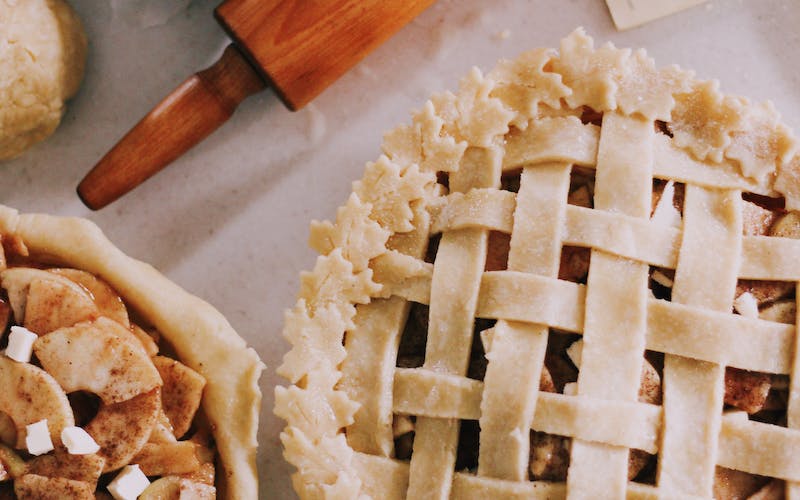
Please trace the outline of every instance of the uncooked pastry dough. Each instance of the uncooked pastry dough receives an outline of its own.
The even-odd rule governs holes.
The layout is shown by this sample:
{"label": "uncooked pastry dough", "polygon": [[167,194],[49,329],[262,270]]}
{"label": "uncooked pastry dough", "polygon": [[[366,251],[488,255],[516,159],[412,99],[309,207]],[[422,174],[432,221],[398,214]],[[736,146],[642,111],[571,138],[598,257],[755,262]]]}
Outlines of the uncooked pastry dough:
{"label": "uncooked pastry dough", "polygon": [[[281,437],[286,459],[298,469],[291,481],[301,498],[712,498],[773,498],[767,491],[786,490],[786,498],[800,498],[800,362],[796,305],[787,325],[732,313],[738,284],[748,279],[792,292],[800,280],[800,238],[797,214],[800,209],[800,157],[797,140],[771,105],[722,94],[716,81],[703,81],[673,65],[658,69],[645,52],[595,44],[581,29],[561,41],[560,50],[534,49],[484,75],[475,68],[455,91],[434,95],[411,120],[384,135],[383,155],[368,166],[333,222],[312,222],[310,245],[321,254],[312,271],[303,274],[297,303],[286,314],[284,336],[293,345],[276,371],[293,385],[275,389],[275,413],[288,423]],[[761,380],[785,380],[787,406],[776,406],[785,426],[737,412],[725,412],[727,368],[754,371]],[[580,366],[562,392],[547,392],[545,360],[570,334],[583,336]],[[773,479],[757,494],[716,494],[721,469]],[[651,219],[654,186],[673,185],[667,202],[674,206],[680,184],[682,209],[667,225],[662,217]],[[587,248],[585,284],[559,277],[567,247]],[[648,483],[629,480],[629,449],[659,455]],[[650,266],[670,271],[670,297],[650,295]],[[647,377],[644,349],[664,354],[663,385]],[[751,220],[771,217],[769,201],[790,210],[778,233]],[[531,431],[571,438],[570,447],[536,446]],[[557,481],[544,475],[540,466],[548,454],[563,469]],[[650,385],[650,399],[640,399],[641,388]],[[757,395],[748,388],[739,403]],[[411,314],[422,303],[422,319]],[[485,373],[469,373],[473,364]]]}
{"label": "uncooked pastry dough", "polygon": [[64,0],[0,0],[0,160],[14,158],[36,143],[51,135],[60,123],[64,108],[64,102],[77,92],[83,77],[86,56],[87,42],[80,20]]}
{"label": "uncooked pastry dough", "polygon": [[150,266],[125,255],[108,240],[97,226],[85,219],[49,216],[42,214],[23,214],[0,204],[0,235],[10,239],[19,238],[35,261],[84,270],[97,276],[113,287],[128,305],[155,327],[174,348],[179,360],[205,377],[207,381],[201,405],[211,425],[221,465],[216,481],[221,493],[218,498],[235,499],[257,498],[258,492],[256,464],[257,432],[261,395],[257,381],[264,366],[256,352],[249,347],[220,313],[209,304],[183,290]]}

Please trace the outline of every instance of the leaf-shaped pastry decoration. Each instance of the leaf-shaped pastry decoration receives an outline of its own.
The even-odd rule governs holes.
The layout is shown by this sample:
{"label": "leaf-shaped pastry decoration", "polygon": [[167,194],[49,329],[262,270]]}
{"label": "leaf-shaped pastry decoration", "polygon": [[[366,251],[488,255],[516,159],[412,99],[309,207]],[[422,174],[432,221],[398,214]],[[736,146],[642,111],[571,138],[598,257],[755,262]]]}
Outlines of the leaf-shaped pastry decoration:
{"label": "leaf-shaped pastry decoration", "polygon": [[462,157],[467,146],[465,141],[457,141],[443,131],[444,125],[444,120],[436,114],[433,102],[427,101],[421,112],[416,113],[413,117],[413,123],[419,127],[422,156],[419,169],[423,172],[432,172],[445,171],[450,172],[457,171]]}
{"label": "leaf-shaped pastry decoration", "polygon": [[692,73],[673,65],[658,70],[652,58],[647,57],[646,52],[641,49],[634,52],[628,60],[628,71],[620,75],[616,97],[619,109],[629,115],[638,114],[649,120],[659,120],[668,121],[675,103],[674,94],[688,92]]}
{"label": "leaf-shaped pastry decoration", "polygon": [[520,129],[526,128],[529,120],[539,116],[540,104],[544,104],[553,109],[560,108],[560,100],[572,94],[572,90],[562,83],[562,76],[556,73],[549,72],[544,69],[555,55],[555,51],[548,49],[536,49],[524,53],[514,60],[501,60],[498,65],[486,76],[497,83],[489,95],[501,100],[506,107],[517,115],[511,120],[511,124]]}
{"label": "leaf-shaped pastry decoration", "polygon": [[669,126],[673,134],[673,141],[677,146],[688,149],[698,160],[722,161],[723,153],[731,142],[731,132],[740,128],[743,111],[743,103],[738,99],[723,95],[719,90],[719,82],[715,80],[694,83],[690,92],[675,95],[676,101]]}
{"label": "leaf-shaped pastry decoration", "polygon": [[777,166],[783,162],[788,153],[795,147],[793,138],[787,128],[780,124],[780,116],[770,101],[758,104],[749,104],[744,107],[744,114],[740,129],[732,131],[730,144],[725,151],[725,156],[739,164],[742,175],[760,182],[767,176],[775,171]]}
{"label": "leaf-shaped pastry decoration", "polygon": [[422,110],[414,113],[412,124],[399,126],[384,135],[382,150],[391,160],[403,168],[413,165],[418,165],[420,171],[429,173],[442,172],[452,172],[458,170],[459,164],[467,145],[464,141],[458,142],[443,130],[444,120],[438,116],[432,102],[427,101]]}
{"label": "leaf-shaped pastry decoration", "polygon": [[617,107],[616,94],[618,86],[617,81],[624,77],[627,68],[626,61],[631,51],[625,49],[618,49],[609,43],[595,50],[593,40],[580,28],[561,41],[559,57],[553,60],[553,71],[561,74],[565,85],[572,89],[572,94],[566,97],[567,103],[572,107],[588,106],[597,111],[613,110]]}
{"label": "leaf-shaped pastry decoration", "polygon": [[360,498],[361,482],[353,469],[353,450],[349,447],[343,434],[323,438],[317,442],[312,441],[295,427],[288,427],[280,436],[286,459],[297,466],[298,472],[294,478],[293,485],[304,498]]}
{"label": "leaf-shaped pastry decoration", "polygon": [[367,164],[363,179],[354,183],[353,190],[363,202],[371,204],[372,209],[371,218],[377,222],[384,228],[392,232],[407,232],[413,229],[411,222],[413,214],[410,204],[425,197],[425,186],[434,182],[436,178],[431,174],[421,173],[415,164],[403,169],[383,155],[376,162]]}
{"label": "leaf-shaped pastry decoration", "polygon": [[275,396],[275,414],[293,423],[293,426],[307,437],[315,441],[336,434],[339,430],[353,422],[353,416],[360,406],[351,400],[343,391],[306,389],[293,386],[288,388],[276,387]]}
{"label": "leaf-shaped pastry decoration", "polygon": [[800,210],[800,155],[795,155],[791,161],[778,167],[778,171],[774,186],[785,198],[786,208],[789,210]]}
{"label": "leaf-shaped pastry decoration", "polygon": [[458,93],[454,94],[447,92],[433,96],[431,100],[438,115],[445,120],[444,130],[459,141],[465,141],[472,146],[487,147],[491,146],[508,131],[509,124],[515,117],[514,112],[506,108],[500,99],[489,97],[494,85],[492,80],[485,78],[477,68],[473,68],[469,75],[461,80]]}
{"label": "leaf-shaped pastry decoration", "polygon": [[333,305],[345,308],[340,310],[343,317],[350,318],[355,314],[353,303],[369,303],[370,297],[377,294],[380,290],[380,286],[372,281],[372,271],[368,269],[354,274],[352,264],[343,257],[341,249],[336,249],[328,255],[319,257],[312,272],[306,272],[301,275],[301,283],[300,298],[306,299],[310,313],[315,315],[317,310]]}
{"label": "leaf-shaped pastry decoration", "polygon": [[401,167],[409,166],[413,164],[420,165],[423,159],[420,128],[419,124],[413,123],[398,126],[383,135],[382,152],[393,162]]}
{"label": "leaf-shaped pastry decoration", "polygon": [[321,254],[326,255],[336,248],[341,248],[344,258],[351,262],[356,273],[368,268],[369,260],[385,252],[385,245],[390,233],[376,222],[369,218],[372,209],[371,205],[362,202],[356,194],[352,193],[346,204],[338,209],[336,223],[313,221],[311,225],[310,246]]}
{"label": "leaf-shaped pastry decoration", "polygon": [[347,324],[336,308],[332,307],[318,309],[313,317],[309,314],[302,299],[294,308],[286,312],[285,317],[284,337],[293,345],[293,349],[284,356],[283,363],[277,370],[278,374],[286,378],[292,383],[296,383],[310,372],[319,368],[320,363],[325,362],[337,366],[344,360],[346,353],[342,343],[342,337],[345,331]]}

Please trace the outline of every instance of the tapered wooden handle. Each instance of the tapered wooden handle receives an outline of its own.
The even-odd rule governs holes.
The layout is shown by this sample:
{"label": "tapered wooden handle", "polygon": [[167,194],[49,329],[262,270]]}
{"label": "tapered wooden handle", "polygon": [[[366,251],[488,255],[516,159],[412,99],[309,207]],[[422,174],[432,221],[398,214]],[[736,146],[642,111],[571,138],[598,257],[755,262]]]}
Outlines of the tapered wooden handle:
{"label": "tapered wooden handle", "polygon": [[193,75],[167,97],[138,123],[86,176],[78,186],[78,195],[89,208],[97,210],[116,200],[176,159],[227,121],[242,100],[265,88],[265,83],[234,45],[229,45],[219,60],[212,66]]}
{"label": "tapered wooden handle", "polygon": [[269,82],[287,106],[293,110],[301,108],[377,47],[432,4],[435,0],[227,0],[214,11],[218,20],[247,57]]}

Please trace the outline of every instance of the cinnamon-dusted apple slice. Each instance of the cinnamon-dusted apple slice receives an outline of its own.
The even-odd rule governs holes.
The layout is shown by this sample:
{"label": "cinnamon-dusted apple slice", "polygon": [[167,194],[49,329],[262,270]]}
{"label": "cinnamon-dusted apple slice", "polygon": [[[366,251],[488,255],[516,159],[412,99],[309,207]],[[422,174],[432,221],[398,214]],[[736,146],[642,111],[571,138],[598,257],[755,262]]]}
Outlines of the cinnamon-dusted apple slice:
{"label": "cinnamon-dusted apple slice", "polygon": [[95,486],[102,472],[105,460],[96,454],[77,455],[69,454],[65,449],[57,449],[54,453],[39,456],[34,458],[27,463],[27,473],[48,477],[58,477],[85,482]]}
{"label": "cinnamon-dusted apple slice", "polygon": [[119,295],[106,283],[100,280],[92,274],[82,270],[67,268],[54,268],[47,271],[67,278],[86,289],[91,295],[102,316],[107,317],[116,321],[127,328],[131,327],[129,316],[125,305]]}
{"label": "cinnamon-dusted apple slice", "polygon": [[143,350],[136,347],[113,332],[119,324],[106,318],[100,318],[93,322],[80,323],[72,327],[62,328],[38,338],[34,345],[34,351],[45,370],[52,375],[66,392],[85,391],[94,393],[106,404],[118,403],[161,386],[162,382],[158,372]]}
{"label": "cinnamon-dusted apple slice", "polygon": [[17,323],[40,335],[47,333],[61,327],[73,325],[78,322],[90,320],[98,317],[100,312],[91,295],[87,290],[68,278],[43,270],[23,267],[8,268],[0,273],[0,286],[6,290]]}
{"label": "cinnamon-dusted apple slice", "polygon": [[64,427],[74,425],[74,416],[65,393],[54,378],[43,370],[29,363],[20,363],[0,355],[0,387],[4,388],[0,393],[0,410],[10,417],[16,428],[16,448],[20,449],[25,448],[26,426],[46,418],[49,431],[55,442]]}
{"label": "cinnamon-dusted apple slice", "polygon": [[12,314],[10,305],[4,300],[0,299],[0,332],[4,332],[9,326],[11,322],[11,318]]}
{"label": "cinnamon-dusted apple slice", "polygon": [[212,486],[215,484],[215,468],[212,462],[206,462],[201,464],[200,468],[196,471],[192,473],[179,475],[181,477],[196,482]]}
{"label": "cinnamon-dusted apple slice", "polygon": [[148,441],[150,443],[173,443],[177,441],[174,434],[174,431],[168,417],[164,412],[162,404],[159,408],[156,422]]}
{"label": "cinnamon-dusted apple slice", "polygon": [[196,445],[189,441],[175,441],[177,442],[146,443],[131,462],[139,465],[140,469],[148,476],[162,476],[193,473],[199,470],[201,465],[196,452]]}
{"label": "cinnamon-dusted apple slice", "polygon": [[770,229],[769,233],[771,236],[800,239],[800,213],[796,212],[787,212],[780,217],[773,225]]}
{"label": "cinnamon-dusted apple slice", "polygon": [[135,324],[131,324],[131,333],[137,338],[144,348],[148,356],[152,357],[158,354],[159,348],[155,339],[143,329]]}
{"label": "cinnamon-dusted apple slice", "polygon": [[4,268],[0,273],[0,287],[5,290],[8,298],[8,302],[12,310],[15,319],[18,324],[23,324],[28,290],[30,284],[32,280],[46,276],[45,271],[37,269],[24,268]]}
{"label": "cinnamon-dusted apple slice", "polygon": [[[0,443],[0,462],[4,471],[5,479],[15,479],[27,473],[27,465],[23,459],[10,447]],[[1,494],[0,498],[4,498]]]}
{"label": "cinnamon-dusted apple slice", "polygon": [[155,356],[153,362],[163,380],[162,395],[162,406],[172,426],[175,437],[180,438],[188,431],[196,412],[199,407],[206,382],[202,376],[187,366],[173,359],[161,356]]}
{"label": "cinnamon-dusted apple slice", "polygon": [[0,442],[9,445],[15,445],[17,438],[17,429],[12,419],[4,412],[0,411]]}
{"label": "cinnamon-dusted apple slice", "polygon": [[[116,321],[113,321],[106,317],[102,316],[93,323],[106,332],[115,335],[131,345],[131,346],[140,351],[149,359],[152,355],[153,347],[148,341],[152,342],[152,339],[145,333],[136,333],[134,328],[127,328]],[[157,345],[155,348],[157,350]]]}
{"label": "cinnamon-dusted apple slice", "polygon": [[74,499],[81,499],[94,500],[94,486],[85,482],[72,480],[60,477],[47,477],[34,474],[27,474],[14,481],[14,490],[17,497],[21,499],[53,500]]}
{"label": "cinnamon-dusted apple slice", "polygon": [[105,459],[104,472],[113,471],[130,463],[132,458],[138,453],[147,442],[156,422],[160,406],[160,391],[158,387],[121,403],[101,405],[95,418],[84,427],[101,448],[97,454]]}
{"label": "cinnamon-dusted apple slice", "polygon": [[181,500],[185,499],[200,500],[212,500],[216,498],[216,489],[212,486],[206,484],[175,476],[167,476],[155,481],[139,496],[139,500]]}

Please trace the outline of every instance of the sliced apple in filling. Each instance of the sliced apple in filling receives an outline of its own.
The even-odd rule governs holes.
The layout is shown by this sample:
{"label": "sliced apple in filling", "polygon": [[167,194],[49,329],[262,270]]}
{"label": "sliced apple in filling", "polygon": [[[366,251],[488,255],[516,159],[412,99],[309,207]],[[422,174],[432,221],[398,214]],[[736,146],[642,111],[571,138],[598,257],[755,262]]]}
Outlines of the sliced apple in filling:
{"label": "sliced apple in filling", "polygon": [[74,499],[94,499],[94,485],[85,482],[72,480],[61,477],[47,477],[34,474],[27,474],[14,481],[14,490],[17,497],[21,499],[53,500]]}
{"label": "sliced apple in filling", "polygon": [[47,271],[67,278],[86,289],[91,295],[101,315],[116,321],[128,329],[131,325],[126,307],[119,295],[109,285],[92,274],[81,270],[66,268],[54,268]]}
{"label": "sliced apple in filling", "polygon": [[143,447],[147,442],[157,419],[160,405],[160,388],[155,388],[150,391],[139,395],[129,400],[113,404],[102,404],[95,418],[86,425],[85,429],[92,437],[100,447],[99,455],[105,459],[104,472],[116,470],[130,463],[133,458]]}
{"label": "sliced apple in filling", "polygon": [[91,295],[87,290],[68,278],[46,271],[32,268],[20,267],[6,269],[0,273],[0,285],[5,288],[17,323],[40,335],[48,333],[58,328],[97,318],[101,314]]}
{"label": "sliced apple in filling", "polygon": [[174,476],[168,476],[155,481],[139,496],[139,500],[212,500],[216,498],[216,492],[215,487],[187,479]]}
{"label": "sliced apple in filling", "polygon": [[197,471],[200,467],[195,444],[189,441],[175,441],[177,442],[148,443],[144,445],[137,455],[133,457],[132,462],[138,464],[146,476],[161,476],[191,473]]}
{"label": "sliced apple in filling", "polygon": [[63,428],[74,425],[74,416],[66,395],[55,379],[47,372],[31,364],[17,362],[0,355],[0,387],[6,388],[0,392],[0,410],[11,418],[16,428],[16,448],[20,449],[25,448],[26,426],[45,419],[52,438],[56,442]]}
{"label": "sliced apple in filling", "polygon": [[0,442],[12,446],[16,444],[17,440],[17,428],[10,416],[0,410]]}
{"label": "sliced apple in filling", "polygon": [[96,454],[77,455],[69,454],[65,449],[57,449],[54,453],[38,456],[29,461],[27,465],[27,473],[48,477],[61,477],[77,481],[85,482],[95,485],[103,471],[105,460]]}
{"label": "sliced apple in filling", "polygon": [[[24,460],[0,442],[0,482],[14,480],[14,485],[5,484],[21,498],[96,498],[104,497],[105,492],[95,492],[101,474],[115,471],[128,464],[137,463],[148,476],[162,476],[143,498],[215,498],[213,446],[201,439],[204,426],[192,427],[207,382],[201,375],[178,361],[158,355],[159,347],[154,336],[130,321],[125,304],[111,287],[93,275],[80,270],[15,267],[0,270],[0,286],[5,289],[9,301],[1,301],[8,317],[6,323],[20,324],[40,335],[33,345],[34,363],[18,363],[0,354],[0,382],[15,390],[0,391],[0,440],[18,449],[25,448],[25,425],[46,419],[56,449],[50,453]],[[86,431],[101,448],[96,454],[71,455],[61,446],[60,433],[64,427],[75,425],[76,414]],[[191,430],[191,440],[178,441]],[[2,453],[7,448],[9,460]]]}
{"label": "sliced apple in filling", "polygon": [[174,435],[180,439],[189,429],[196,412],[199,407],[206,381],[201,375],[185,365],[173,359],[161,356],[155,356],[153,362],[163,380],[162,397],[163,408],[173,428]]}
{"label": "sliced apple in filling", "polygon": [[71,327],[62,328],[39,338],[34,345],[34,352],[45,370],[52,375],[66,392],[85,391],[94,393],[106,404],[123,402],[162,385],[161,377],[151,361],[142,349],[138,349],[112,332],[118,324],[106,318],[100,318],[93,322],[80,323]]}

